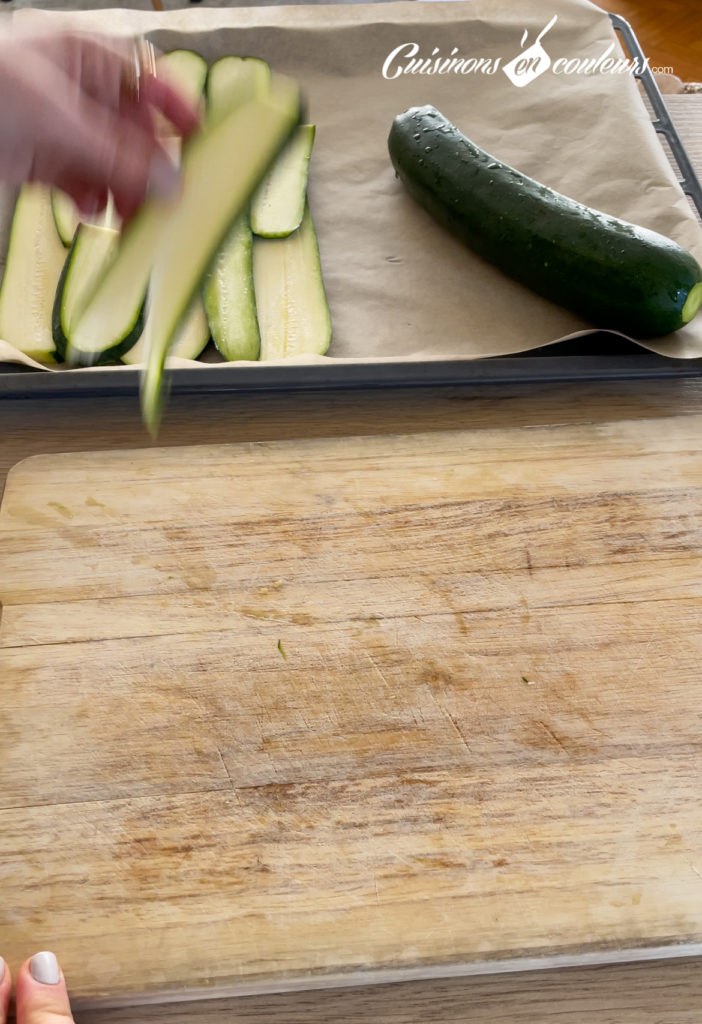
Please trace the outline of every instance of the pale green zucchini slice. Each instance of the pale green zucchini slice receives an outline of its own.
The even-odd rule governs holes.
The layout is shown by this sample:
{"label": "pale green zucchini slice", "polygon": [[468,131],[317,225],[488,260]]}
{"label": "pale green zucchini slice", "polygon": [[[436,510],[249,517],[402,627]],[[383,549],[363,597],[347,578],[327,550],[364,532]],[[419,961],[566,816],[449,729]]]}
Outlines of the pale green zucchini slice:
{"label": "pale green zucchini slice", "polygon": [[[141,385],[142,414],[148,428],[155,433],[160,419],[163,369],[174,336],[184,315],[236,219],[244,212],[251,197],[299,121],[300,99],[298,87],[292,80],[277,75],[272,77],[269,91],[232,109],[191,137],[184,149],[182,191],[178,200],[170,204],[170,214],[155,247],[149,294],[150,313],[145,334],[146,366]],[[150,208],[160,209],[152,202],[145,204],[140,216],[148,217]]]}
{"label": "pale green zucchini slice", "polygon": [[309,164],[315,133],[315,125],[299,125],[253,198],[251,206],[251,229],[257,236],[274,238],[289,235],[300,226],[305,208]]}
{"label": "pale green zucchini slice", "polygon": [[71,245],[78,225],[81,221],[81,214],[74,200],[67,194],[57,189],[53,189],[51,193],[51,205],[56,229],[63,244],[67,247]]}
{"label": "pale green zucchini slice", "polygon": [[[193,360],[198,359],[210,340],[210,329],[201,297],[196,296],[176,333],[173,344],[169,351],[169,356]],[[131,365],[142,364],[146,361],[143,335],[122,357],[122,362]]]}
{"label": "pale green zucchini slice", "polygon": [[186,49],[177,49],[163,55],[157,60],[157,73],[163,73],[169,84],[178,91],[188,105],[195,109],[199,106],[202,96],[208,71],[207,62],[196,52]]}
{"label": "pale green zucchini slice", "polygon": [[210,270],[203,292],[205,308],[215,346],[226,360],[257,360],[259,356],[260,340],[253,282],[252,249],[252,233],[245,213],[239,217]]}
{"label": "pale green zucchini slice", "polygon": [[[204,302],[213,340],[218,350],[227,361],[258,359],[260,343],[254,296],[252,260],[252,238],[248,215],[246,211],[237,220],[211,268],[203,290]],[[210,120],[222,115],[222,109],[230,109],[268,91],[270,87],[271,75],[269,66],[257,58],[225,57],[215,63],[210,70],[207,87],[207,109]]]}
{"label": "pale green zucchini slice", "polygon": [[331,319],[323,282],[317,239],[308,204],[306,204],[302,223],[296,232],[284,238],[268,239],[254,237],[253,254],[253,268],[256,304],[261,340],[261,360],[282,359],[301,354],[326,354],[331,341]]}
{"label": "pale green zucchini slice", "polygon": [[52,334],[52,312],[57,286],[66,258],[66,251],[57,233],[52,212],[50,189],[40,184],[32,184],[21,187],[11,225],[5,270],[0,287],[0,338],[37,361],[50,362],[55,361],[55,347]]}
{"label": "pale green zucchini slice", "polygon": [[51,195],[52,210],[57,231],[63,243],[67,248],[71,245],[79,223],[89,223],[97,226],[118,230],[120,225],[120,220],[115,208],[112,195],[108,194],[107,202],[104,210],[92,218],[82,214],[72,198],[61,190],[53,189]]}
{"label": "pale green zucchini slice", "polygon": [[[79,223],[57,287],[52,317],[53,338],[58,354],[64,358],[70,344],[71,326],[77,309],[83,304],[85,296],[89,292],[107,264],[113,259],[119,242],[119,233],[112,229]],[[120,337],[116,339],[113,347],[104,351],[98,362],[114,361],[135,343],[142,331],[143,321],[141,314],[135,320],[127,309]]]}
{"label": "pale green zucchini slice", "polygon": [[[121,344],[121,332],[126,314],[135,326],[141,316],[157,246],[161,233],[171,214],[173,202],[154,200],[147,201],[124,230],[113,260],[105,266],[92,291],[86,295],[84,304],[75,311],[70,330],[67,359],[71,362],[87,365],[99,363],[105,354]],[[196,107],[203,89],[207,67],[203,58],[191,51],[178,50],[159,58],[174,85]],[[163,141],[175,162],[180,158],[180,138],[169,137]]]}
{"label": "pale green zucchini slice", "polygon": [[[169,52],[158,59],[158,72],[163,71],[173,87],[179,90],[185,101],[196,109],[201,101],[207,73],[207,64],[204,59],[193,51],[181,49]],[[210,331],[201,297],[196,295],[177,332],[169,355],[195,361],[209,343]],[[145,363],[145,350],[142,338],[123,355],[122,362],[133,365]],[[166,139],[168,152],[176,163],[181,162],[181,142],[178,137]]]}
{"label": "pale green zucchini slice", "polygon": [[152,199],[142,207],[122,232],[119,244],[112,260],[107,263],[84,302],[76,311],[69,325],[69,344],[66,355],[67,361],[85,365],[95,364],[125,336],[125,320],[135,326],[142,313],[149,279],[161,233],[172,212],[173,203]]}
{"label": "pale green zucchini slice", "polygon": [[207,115],[210,120],[216,119],[234,106],[261,95],[270,88],[271,74],[269,65],[259,58],[231,56],[227,56],[214,62],[208,73],[206,88]]}

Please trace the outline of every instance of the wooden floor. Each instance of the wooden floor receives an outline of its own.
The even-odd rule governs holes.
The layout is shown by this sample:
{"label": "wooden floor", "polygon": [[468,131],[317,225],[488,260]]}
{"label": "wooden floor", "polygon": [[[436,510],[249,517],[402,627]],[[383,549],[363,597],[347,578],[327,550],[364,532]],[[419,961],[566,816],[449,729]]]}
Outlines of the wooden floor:
{"label": "wooden floor", "polygon": [[673,67],[673,73],[685,82],[702,82],[702,0],[596,0],[599,6],[625,17],[635,30],[645,54],[649,57],[653,68]]}

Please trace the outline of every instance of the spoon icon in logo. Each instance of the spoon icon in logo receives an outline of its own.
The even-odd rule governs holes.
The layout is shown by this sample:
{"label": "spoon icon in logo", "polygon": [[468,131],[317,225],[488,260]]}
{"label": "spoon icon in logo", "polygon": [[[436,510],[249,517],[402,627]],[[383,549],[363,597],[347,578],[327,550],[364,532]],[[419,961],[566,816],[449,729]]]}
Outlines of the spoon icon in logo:
{"label": "spoon icon in logo", "polygon": [[528,38],[528,30],[525,29],[521,42],[522,52],[502,69],[516,87],[522,88],[547,71],[551,66],[552,62],[549,55],[541,44],[541,40],[557,21],[558,15],[554,15],[552,19],[539,34],[535,41],[527,50],[522,50]]}

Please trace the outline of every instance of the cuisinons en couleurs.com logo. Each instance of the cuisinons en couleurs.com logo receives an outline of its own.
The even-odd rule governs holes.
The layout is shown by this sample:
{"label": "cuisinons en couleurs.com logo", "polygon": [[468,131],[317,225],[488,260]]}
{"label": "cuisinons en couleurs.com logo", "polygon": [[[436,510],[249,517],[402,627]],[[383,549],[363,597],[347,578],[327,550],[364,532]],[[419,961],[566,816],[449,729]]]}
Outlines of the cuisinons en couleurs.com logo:
{"label": "cuisinons en couleurs.com logo", "polygon": [[[494,75],[501,70],[517,88],[523,88],[548,71],[555,75],[640,74],[648,65],[648,60],[641,61],[614,52],[617,42],[613,41],[596,57],[562,56],[553,60],[544,43],[545,36],[556,26],[558,16],[554,15],[528,46],[529,32],[526,28],[522,34],[520,51],[503,64],[502,56],[482,56],[461,54],[458,47],[453,47],[448,55],[442,54],[439,47],[434,47],[430,54],[423,54],[417,42],[405,42],[394,48],[387,56],[382,66],[382,77],[391,80],[406,75],[467,75],[471,74]],[[657,69],[669,71],[673,69]]]}

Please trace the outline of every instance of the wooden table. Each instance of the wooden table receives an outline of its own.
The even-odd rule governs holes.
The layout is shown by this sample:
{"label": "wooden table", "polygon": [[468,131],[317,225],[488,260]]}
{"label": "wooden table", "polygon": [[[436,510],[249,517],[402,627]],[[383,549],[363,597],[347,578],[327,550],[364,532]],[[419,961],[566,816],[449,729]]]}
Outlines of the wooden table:
{"label": "wooden table", "polygon": [[[175,1022],[197,1019],[205,1024],[228,1020],[251,1022],[375,1021],[379,1024],[417,1024],[428,1021],[514,1024],[558,1020],[568,1024],[685,1024],[699,1021],[702,1002],[702,964],[695,958],[462,979],[410,982],[372,987],[263,996],[135,1010],[90,1011],[79,1016],[83,1023],[164,1020]],[[341,394],[190,397],[173,401],[158,444],[167,446],[254,440],[397,434],[476,427],[522,427],[632,420],[654,421],[669,417],[666,428],[699,411],[702,400],[702,380],[643,383],[630,382],[576,386],[456,388]],[[141,426],[135,398],[7,401],[0,405],[0,482],[11,466],[25,457],[40,453],[145,447],[150,443]],[[702,165],[702,130],[698,130],[702,98],[673,96],[670,105],[694,161]]]}

